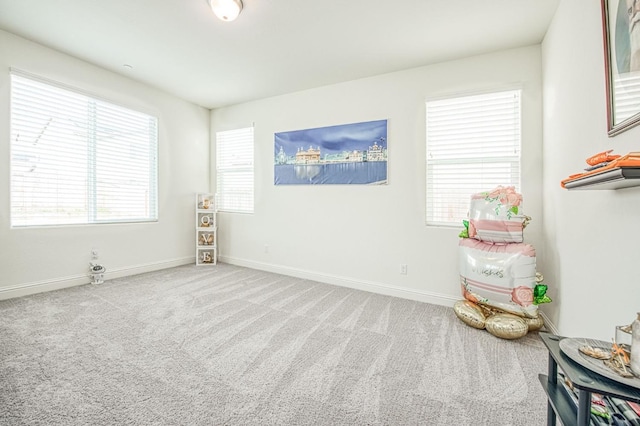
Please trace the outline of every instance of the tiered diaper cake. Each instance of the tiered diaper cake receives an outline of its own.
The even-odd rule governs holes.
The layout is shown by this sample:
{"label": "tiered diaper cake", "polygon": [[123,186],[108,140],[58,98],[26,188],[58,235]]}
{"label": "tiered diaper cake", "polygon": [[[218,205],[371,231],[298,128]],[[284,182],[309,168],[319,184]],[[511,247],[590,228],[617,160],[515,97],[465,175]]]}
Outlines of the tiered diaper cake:
{"label": "tiered diaper cake", "polygon": [[546,294],[547,286],[542,283],[542,275],[536,272],[536,258],[534,246],[523,242],[523,231],[530,219],[519,212],[523,197],[513,188],[500,186],[491,191],[474,194],[471,198],[469,220],[464,222],[466,228],[460,235],[459,249],[460,253],[459,268],[462,293],[465,299],[455,303],[454,310],[458,318],[470,326],[480,329],[485,329],[494,336],[507,339],[516,339],[544,326],[544,322],[538,314],[538,305],[552,301]]}

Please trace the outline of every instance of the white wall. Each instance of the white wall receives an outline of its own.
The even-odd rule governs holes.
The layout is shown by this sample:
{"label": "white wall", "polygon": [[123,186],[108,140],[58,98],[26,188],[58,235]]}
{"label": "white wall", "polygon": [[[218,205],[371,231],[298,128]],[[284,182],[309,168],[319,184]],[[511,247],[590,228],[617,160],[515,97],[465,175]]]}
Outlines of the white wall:
{"label": "white wall", "polygon": [[[0,147],[0,298],[7,298],[34,292],[89,282],[88,274],[91,247],[98,247],[101,261],[107,268],[107,278],[170,266],[194,261],[193,203],[195,191],[208,191],[209,177],[209,111],[142,84],[0,30]],[[159,120],[159,222],[146,224],[68,226],[31,229],[10,229],[9,204],[9,156],[10,66],[78,88],[119,104],[157,116]]]}
{"label": "white wall", "polygon": [[600,2],[586,2],[579,0],[562,0],[542,45],[544,110],[544,181],[544,262],[547,281],[553,285],[551,297],[556,301],[548,306],[547,312],[562,334],[574,337],[586,336],[608,341],[613,337],[615,325],[629,324],[640,309],[640,290],[638,286],[638,266],[640,262],[640,246],[636,240],[640,205],[640,187],[614,191],[569,191],[561,189],[559,181],[587,167],[584,159],[607,148],[621,154],[639,150],[640,126],[612,138],[607,137],[605,79]]}
{"label": "white wall", "polygon": [[[256,204],[254,215],[220,213],[220,242],[222,259],[229,262],[443,304],[460,299],[457,275],[457,229],[425,227],[424,222],[424,100],[430,97],[523,85],[523,189],[526,213],[535,219],[526,232],[527,240],[537,247],[539,270],[544,274],[554,302],[542,308],[562,334],[611,339],[615,325],[629,323],[640,308],[635,280],[640,251],[634,239],[637,213],[640,208],[640,188],[612,191],[567,191],[560,188],[560,180],[584,168],[584,158],[611,147],[619,153],[638,150],[639,126],[613,138],[607,138],[605,80],[599,3],[562,0],[542,47],[534,46],[403,71],[220,109],[211,113],[212,140],[215,132],[256,123]],[[209,189],[209,112],[155,89],[2,31],[0,33],[0,113],[0,194],[0,299],[85,282],[90,248],[97,247],[111,277],[193,261],[192,193]],[[9,229],[9,66],[55,80],[159,117],[160,222],[152,224],[83,226],[24,229]],[[389,184],[385,186],[273,186],[273,132],[371,120],[389,119]],[[409,264],[408,276],[399,275],[399,264]]]}
{"label": "white wall", "polygon": [[[251,215],[220,213],[219,240],[221,259],[228,262],[431,302],[449,304],[461,298],[458,274],[458,234],[461,228],[435,228],[425,226],[425,99],[432,97],[521,86],[523,90],[523,191],[526,213],[535,219],[526,232],[527,241],[540,246],[542,208],[541,203],[541,123],[542,112],[540,47],[532,46],[353,81],[215,110],[212,114],[212,141],[216,132],[255,124],[255,213]],[[333,185],[273,186],[274,132],[286,131],[373,120],[388,119],[388,186]],[[408,276],[400,275],[400,264],[408,264]]]}

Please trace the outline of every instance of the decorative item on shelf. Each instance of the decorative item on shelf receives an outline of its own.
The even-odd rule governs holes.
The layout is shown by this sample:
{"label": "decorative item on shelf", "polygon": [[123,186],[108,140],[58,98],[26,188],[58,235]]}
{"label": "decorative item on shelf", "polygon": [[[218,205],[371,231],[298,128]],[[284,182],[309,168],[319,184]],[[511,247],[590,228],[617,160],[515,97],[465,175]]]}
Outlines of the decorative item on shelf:
{"label": "decorative item on shelf", "polygon": [[204,251],[206,252],[202,252],[200,257],[201,263],[212,263],[213,261],[212,253]]}
{"label": "decorative item on shelf", "polygon": [[631,346],[630,363],[630,367],[633,372],[636,376],[640,377],[640,312],[637,313],[637,317],[632,324],[632,339]]}
{"label": "decorative item on shelf", "polygon": [[614,151],[611,149],[594,155],[586,159],[586,163],[591,167],[584,169],[588,171],[592,167],[601,167],[608,164],[608,163],[621,157],[620,155],[610,153]]}
{"label": "decorative item on shelf", "polygon": [[588,166],[584,172],[574,174],[561,181],[561,186],[566,189],[618,189],[627,187],[640,185],[640,152],[631,152],[623,156],[611,154],[612,150],[608,150],[594,155],[586,159]]}
{"label": "decorative item on shelf", "polygon": [[614,339],[613,343],[609,349],[588,344],[583,345],[578,348],[579,352],[587,356],[598,360],[602,360],[603,364],[622,377],[634,377],[630,369],[630,361],[628,351]]}
{"label": "decorative item on shelf", "polygon": [[211,221],[212,221],[211,217],[207,215],[205,215],[201,217],[201,227],[208,227],[211,225]]}
{"label": "decorative item on shelf", "polygon": [[609,379],[640,389],[640,378],[635,377],[631,372],[629,365],[629,354],[619,344],[587,338],[564,338],[559,342],[559,346],[563,354],[570,358],[582,366]]}
{"label": "decorative item on shelf", "polygon": [[622,326],[616,326],[615,331],[615,341],[619,344],[629,353],[632,341],[632,324]]}
{"label": "decorative item on shelf", "polygon": [[106,268],[102,265],[90,262],[90,270],[89,275],[91,284],[100,284],[104,283],[104,273],[106,272]]}
{"label": "decorative item on shelf", "polygon": [[603,361],[605,365],[618,374],[623,377],[629,378],[634,376],[630,368],[629,360],[629,354],[619,345],[614,341],[611,350],[611,356]]}
{"label": "decorative item on shelf", "polygon": [[590,345],[584,345],[579,348],[579,351],[584,354],[593,358],[604,360],[611,358],[611,353],[599,347],[593,347]]}

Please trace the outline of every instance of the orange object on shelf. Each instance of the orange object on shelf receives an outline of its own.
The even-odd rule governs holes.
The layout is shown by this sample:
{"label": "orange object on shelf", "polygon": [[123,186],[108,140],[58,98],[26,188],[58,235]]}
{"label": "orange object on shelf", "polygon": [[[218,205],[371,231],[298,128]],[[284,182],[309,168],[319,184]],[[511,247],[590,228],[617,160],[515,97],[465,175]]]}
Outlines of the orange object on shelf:
{"label": "orange object on shelf", "polygon": [[586,159],[587,164],[594,166],[604,162],[612,161],[621,157],[620,155],[613,155],[609,154],[614,150],[610,150],[601,152],[590,157]]}
{"label": "orange object on shelf", "polygon": [[[566,183],[589,176],[595,175],[612,170],[612,169],[628,167],[640,167],[640,152],[631,152],[628,154],[623,156],[619,156],[611,161],[606,165],[593,170],[571,175],[567,178],[561,181],[561,187],[566,188]],[[594,156],[589,158],[594,158]]]}

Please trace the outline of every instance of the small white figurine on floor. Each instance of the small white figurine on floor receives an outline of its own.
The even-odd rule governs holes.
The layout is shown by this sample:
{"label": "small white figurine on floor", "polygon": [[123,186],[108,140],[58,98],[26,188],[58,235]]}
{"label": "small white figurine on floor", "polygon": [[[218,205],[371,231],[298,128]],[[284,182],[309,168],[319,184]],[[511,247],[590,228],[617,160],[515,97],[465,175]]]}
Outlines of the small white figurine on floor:
{"label": "small white figurine on floor", "polygon": [[106,272],[106,268],[102,265],[91,262],[90,263],[90,271],[89,276],[91,280],[91,284],[102,284],[104,281],[104,273]]}

